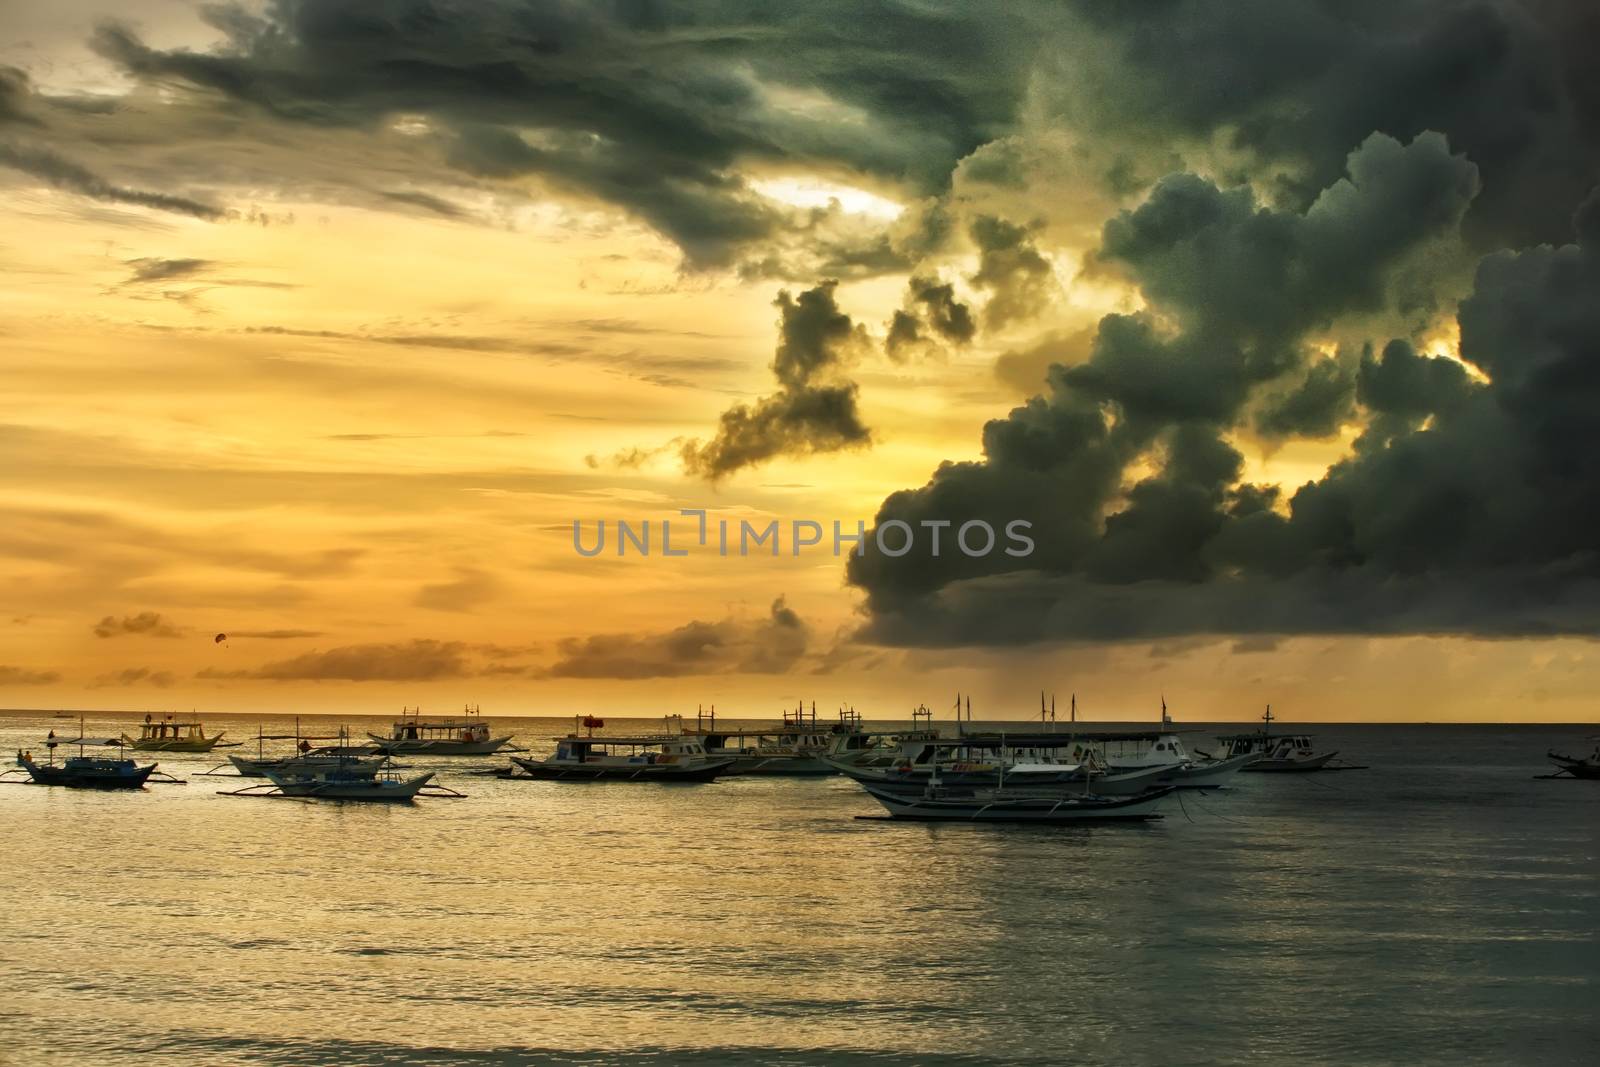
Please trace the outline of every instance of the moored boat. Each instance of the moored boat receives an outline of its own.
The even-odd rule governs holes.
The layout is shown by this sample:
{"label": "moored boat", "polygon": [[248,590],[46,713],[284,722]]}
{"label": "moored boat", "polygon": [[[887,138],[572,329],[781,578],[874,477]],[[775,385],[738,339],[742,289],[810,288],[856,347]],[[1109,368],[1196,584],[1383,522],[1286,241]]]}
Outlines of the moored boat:
{"label": "moored boat", "polygon": [[675,726],[678,734],[699,738],[711,758],[730,757],[734,762],[726,773],[732,775],[803,777],[831,775],[838,772],[828,759],[843,757],[871,746],[871,738],[862,728],[854,710],[841,710],[838,724],[818,725],[814,703],[808,714],[802,707],[793,712],[785,712],[779,727],[730,728],[717,726],[714,706],[709,715],[698,712],[692,728],[678,716],[669,718],[669,727]]}
{"label": "moored boat", "polygon": [[[132,759],[89,756],[82,754],[85,746],[124,748],[123,738],[85,738],[58,739],[52,730],[44,742],[49,754],[45,764],[34,761],[31,752],[17,752],[17,765],[26,771],[33,783],[86,789],[119,790],[142,789],[159,765],[155,763],[141,765]],[[67,758],[58,764],[55,760],[55,748],[63,744],[77,746],[80,754]]]}
{"label": "moored boat", "polygon": [[[513,776],[552,780],[608,780],[689,782],[708,781],[728,772],[735,762],[733,757],[712,757],[698,738],[677,735],[600,737],[575,733],[557,739],[556,752],[544,759],[512,757],[512,762],[525,773]],[[591,719],[591,723],[603,725],[603,721]]]}
{"label": "moored boat", "polygon": [[155,751],[205,753],[224,743],[225,731],[211,736],[206,735],[202,724],[197,720],[179,720],[169,713],[160,719],[146,713],[139,738],[133,738],[124,732],[121,741],[125,746],[138,751]]}
{"label": "moored boat", "polygon": [[513,735],[494,737],[479,708],[469,706],[459,718],[424,718],[419,708],[415,710],[403,709],[401,717],[392,725],[389,737],[368,733],[378,750],[387,754],[421,754],[445,756],[473,756],[494,754],[509,744]]}
{"label": "moored boat", "polygon": [[1189,754],[1177,732],[1169,730],[1150,731],[1093,732],[1082,735],[1086,741],[1096,745],[1108,769],[1116,774],[1157,768],[1160,780],[1180,788],[1208,789],[1221,787],[1237,773],[1259,758],[1257,754],[1244,752],[1210,760],[1197,760]]}
{"label": "moored boat", "polygon": [[1127,797],[1115,797],[1001,788],[970,793],[949,793],[941,786],[931,786],[920,794],[904,794],[863,783],[863,787],[895,819],[930,821],[965,821],[1026,822],[1048,824],[1146,820],[1159,817],[1158,804],[1176,788],[1164,786]]}
{"label": "moored boat", "polygon": [[1593,752],[1586,757],[1573,757],[1564,755],[1550,749],[1547,753],[1547,758],[1558,767],[1557,773],[1547,777],[1569,777],[1583,779],[1600,779],[1600,738],[1591,738],[1596,744]]}
{"label": "moored boat", "polygon": [[1305,733],[1270,735],[1270,723],[1275,720],[1269,704],[1263,716],[1263,728],[1255,732],[1218,736],[1223,747],[1220,756],[1211,757],[1211,766],[1242,757],[1251,757],[1239,770],[1255,773],[1303,773],[1324,770],[1365,769],[1354,765],[1334,761],[1338,751],[1318,753],[1314,748],[1312,735]]}
{"label": "moored boat", "polygon": [[434,772],[428,772],[409,778],[403,778],[390,772],[369,775],[356,767],[309,772],[269,770],[264,774],[284,797],[388,802],[414,800],[434,777]]}

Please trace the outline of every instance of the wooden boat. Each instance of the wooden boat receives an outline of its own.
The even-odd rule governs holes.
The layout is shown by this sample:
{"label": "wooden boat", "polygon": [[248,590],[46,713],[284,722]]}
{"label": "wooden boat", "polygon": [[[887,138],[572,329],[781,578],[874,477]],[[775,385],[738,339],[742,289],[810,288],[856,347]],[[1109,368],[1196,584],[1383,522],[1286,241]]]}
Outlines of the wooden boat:
{"label": "wooden boat", "polygon": [[419,708],[414,711],[403,709],[401,718],[394,723],[388,737],[368,733],[378,750],[387,754],[421,754],[445,756],[474,756],[495,754],[512,741],[512,735],[492,737],[490,728],[481,716],[481,709],[469,706],[459,718],[423,718]]}
{"label": "wooden boat", "polygon": [[543,759],[512,757],[512,762],[525,773],[511,776],[553,780],[610,780],[680,782],[708,781],[727,773],[735,761],[731,756],[712,757],[697,737],[673,736],[599,737],[574,733],[557,739],[557,748],[550,757]]}
{"label": "wooden boat", "polygon": [[1221,756],[1211,757],[1214,763],[1247,756],[1253,758],[1239,769],[1245,772],[1262,773],[1299,773],[1341,769],[1363,769],[1350,764],[1334,763],[1337,752],[1318,753],[1314,749],[1311,735],[1303,733],[1270,735],[1270,723],[1275,720],[1269,705],[1263,717],[1264,726],[1261,730],[1250,733],[1218,736],[1223,748]]}
{"label": "wooden boat", "polygon": [[[258,751],[255,757],[230,754],[227,761],[239,777],[264,778],[269,770],[303,774],[340,769],[377,775],[390,758],[380,753],[374,745],[350,745],[348,729],[342,727],[335,735],[302,735],[296,720],[296,734],[266,735],[258,729]],[[292,740],[295,744],[292,754],[270,757],[265,755],[266,740]],[[312,741],[336,741],[334,745],[313,746]]]}
{"label": "wooden boat", "polygon": [[368,774],[356,768],[344,768],[309,773],[269,770],[264,773],[282,795],[290,797],[363,801],[389,802],[414,800],[434,776],[433,772],[426,772],[411,778],[402,778],[392,773]]}
{"label": "wooden boat", "polygon": [[936,777],[947,793],[1009,787],[1037,790],[1052,789],[1060,793],[1091,793],[1102,796],[1134,796],[1162,783],[1163,767],[1111,774],[1096,765],[972,758],[941,759],[940,750],[959,755],[959,740],[948,739],[940,745],[927,745],[928,754],[921,762],[911,758],[889,766],[860,766],[840,761],[831,761],[838,772],[860,783],[896,793],[912,794],[921,792]]}
{"label": "wooden boat", "polygon": [[996,789],[970,794],[947,794],[941,786],[931,786],[920,795],[908,795],[865,784],[866,791],[880,803],[892,818],[925,821],[972,821],[1025,822],[1049,824],[1146,820],[1160,817],[1159,802],[1175,790],[1174,786],[1164,786],[1127,797],[1113,797],[1013,789]]}
{"label": "wooden boat", "polygon": [[1594,751],[1587,757],[1572,757],[1560,754],[1553,750],[1547,751],[1547,756],[1558,768],[1557,772],[1547,777],[1569,777],[1583,779],[1600,779],[1600,738],[1592,738],[1597,741]]}
{"label": "wooden boat", "polygon": [[784,712],[781,724],[775,728],[729,728],[717,726],[715,708],[708,715],[698,710],[694,726],[690,727],[678,716],[669,717],[669,732],[699,738],[711,758],[728,757],[734,761],[727,774],[736,775],[803,777],[826,776],[838,773],[827,757],[841,757],[870,746],[870,740],[853,709],[841,710],[838,724],[818,724],[814,703],[809,713],[802,707],[793,712]]}
{"label": "wooden boat", "polygon": [[1160,780],[1181,788],[1209,789],[1223,786],[1236,774],[1260,758],[1257,753],[1243,752],[1209,760],[1198,760],[1189,754],[1177,732],[1170,730],[1091,732],[1078,735],[1096,747],[1107,768],[1112,772],[1123,773],[1151,769],[1161,770]]}
{"label": "wooden boat", "polygon": [[[47,762],[41,764],[34,760],[30,752],[17,752],[17,763],[35,784],[91,789],[118,790],[142,789],[159,764],[138,765],[133,759],[84,756],[84,746],[116,747],[120,750],[124,746],[121,738],[89,738],[57,739],[52,730],[44,743],[49,752]],[[62,744],[78,746],[79,754],[56,764],[53,749]]]}
{"label": "wooden boat", "polygon": [[199,753],[208,752],[224,742],[225,732],[210,736],[206,735],[202,725],[198,720],[179,721],[169,714],[158,720],[148,713],[141,727],[141,735],[136,739],[124,734],[121,739],[123,744],[138,751],[194,752]]}

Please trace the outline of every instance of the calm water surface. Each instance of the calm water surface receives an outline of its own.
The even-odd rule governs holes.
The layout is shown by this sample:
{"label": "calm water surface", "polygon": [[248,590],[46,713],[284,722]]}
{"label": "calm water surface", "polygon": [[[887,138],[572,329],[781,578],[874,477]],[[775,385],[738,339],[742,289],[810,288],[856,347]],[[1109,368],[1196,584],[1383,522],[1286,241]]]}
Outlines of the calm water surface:
{"label": "calm water surface", "polygon": [[[703,786],[505,782],[466,774],[502,760],[415,761],[471,798],[393,806],[223,798],[230,780],[195,776],[221,756],[153,755],[189,783],[126,794],[0,787],[6,858],[0,877],[0,1063],[689,1063],[1281,1063],[1593,1063],[1600,1027],[1600,782],[1535,781],[1547,747],[1577,748],[1594,727],[1325,727],[1317,738],[1372,769],[1328,776],[1242,776],[1234,789],[1186,798],[1155,825],[1092,829],[900,824],[854,819],[880,810],[846,779],[730,779]],[[48,728],[75,735],[75,721],[0,717],[2,751],[35,744]],[[497,719],[539,750],[571,721]],[[90,717],[88,733],[118,733],[132,718]],[[259,720],[216,718],[209,725],[248,735]]]}

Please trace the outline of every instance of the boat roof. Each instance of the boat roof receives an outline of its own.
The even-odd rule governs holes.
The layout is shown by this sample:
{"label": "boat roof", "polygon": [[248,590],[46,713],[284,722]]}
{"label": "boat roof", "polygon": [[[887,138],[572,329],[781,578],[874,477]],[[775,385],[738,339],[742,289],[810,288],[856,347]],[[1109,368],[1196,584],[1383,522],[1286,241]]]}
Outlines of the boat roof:
{"label": "boat roof", "polygon": [[1267,740],[1302,737],[1310,737],[1311,733],[1307,731],[1286,730],[1276,734],[1269,734],[1264,731],[1258,730],[1253,732],[1233,734],[1221,734],[1215,735],[1219,741],[1253,740]]}
{"label": "boat roof", "polygon": [[970,733],[959,736],[930,739],[929,743],[948,746],[988,747],[1001,745],[1010,746],[1056,747],[1084,741],[1109,741],[1128,740],[1151,741],[1176,735],[1179,731],[1163,729],[1138,731],[1094,731],[1080,730],[1072,732],[994,732]]}
{"label": "boat roof", "polygon": [[697,735],[599,735],[569,734],[556,736],[553,740],[563,742],[605,745],[619,745],[652,746],[679,743],[698,743],[700,739]]}

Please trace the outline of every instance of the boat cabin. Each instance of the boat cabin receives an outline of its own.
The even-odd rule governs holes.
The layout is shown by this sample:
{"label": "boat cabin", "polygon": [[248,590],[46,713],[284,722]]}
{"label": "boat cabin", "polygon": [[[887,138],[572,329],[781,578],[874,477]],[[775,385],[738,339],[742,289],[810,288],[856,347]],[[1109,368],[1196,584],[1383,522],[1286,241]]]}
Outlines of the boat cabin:
{"label": "boat cabin", "polygon": [[1269,735],[1262,730],[1251,733],[1221,736],[1217,739],[1222,743],[1224,758],[1247,755],[1260,755],[1267,759],[1307,759],[1314,755],[1311,734],[1291,734]]}
{"label": "boat cabin", "polygon": [[705,745],[698,738],[687,736],[657,737],[599,737],[573,734],[556,739],[557,748],[550,762],[586,763],[600,762],[638,764],[672,763],[682,760],[706,759],[708,755]]}
{"label": "boat cabin", "polygon": [[401,718],[393,724],[389,740],[412,742],[455,742],[482,743],[491,740],[489,725],[481,718],[481,709],[468,707],[460,718],[423,718],[419,708],[414,711],[403,709]]}
{"label": "boat cabin", "polygon": [[171,716],[158,720],[147,714],[143,723],[138,741],[142,743],[203,742],[208,740],[201,723],[196,721],[176,721]]}

